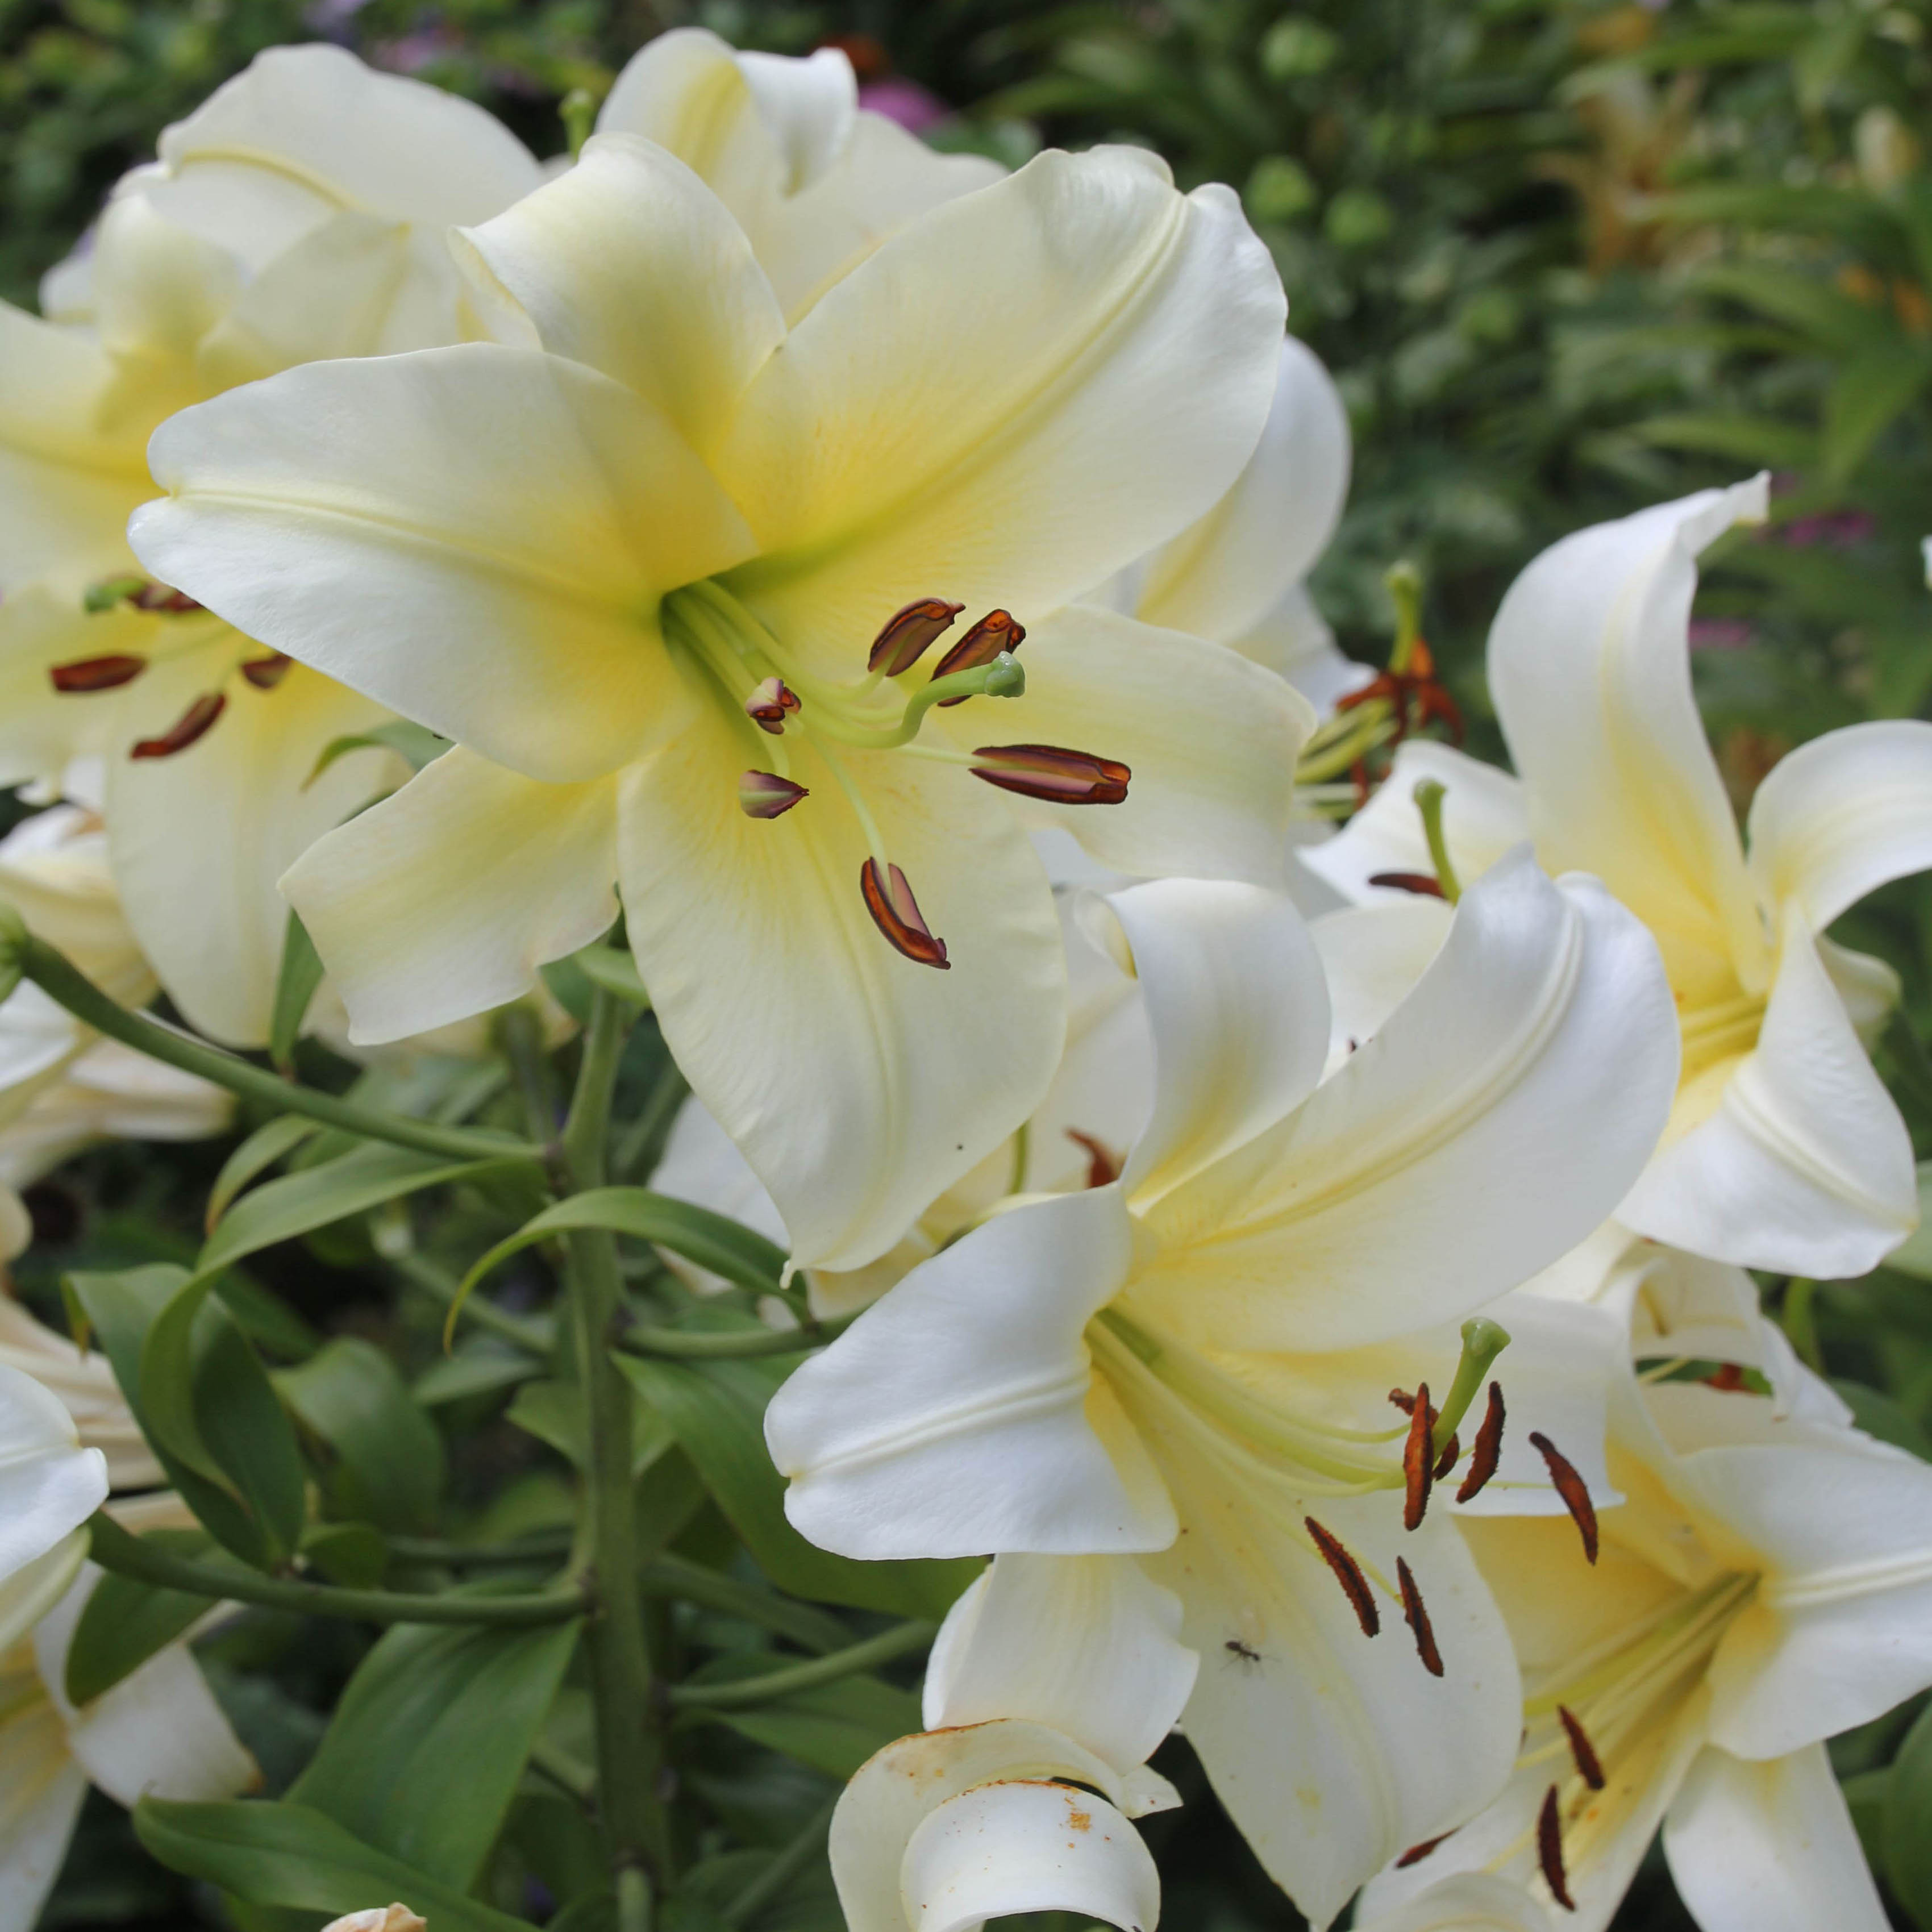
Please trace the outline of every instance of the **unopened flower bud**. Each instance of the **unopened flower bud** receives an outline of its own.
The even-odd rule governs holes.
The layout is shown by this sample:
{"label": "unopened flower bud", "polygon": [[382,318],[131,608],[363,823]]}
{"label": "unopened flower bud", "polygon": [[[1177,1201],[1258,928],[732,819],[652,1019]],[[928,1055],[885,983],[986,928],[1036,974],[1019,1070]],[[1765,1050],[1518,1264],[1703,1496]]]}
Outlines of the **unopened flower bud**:
{"label": "unopened flower bud", "polygon": [[336,1919],[322,1929],[322,1932],[425,1932],[428,1922],[400,1903],[393,1903],[386,1907],[368,1908]]}
{"label": "unopened flower bud", "polygon": [[739,788],[739,803],[747,816],[757,819],[772,819],[780,816],[808,795],[809,790],[775,773],[749,769],[741,776]]}
{"label": "unopened flower bud", "polygon": [[745,701],[744,709],[748,716],[769,734],[782,734],[787,717],[798,712],[801,707],[800,699],[781,679],[775,675],[762,681]]}
{"label": "unopened flower bud", "polygon": [[1083,752],[1047,745],[1024,744],[977,748],[972,772],[988,783],[1024,796],[1061,804],[1117,804],[1125,800],[1132,772],[1126,764]]}
{"label": "unopened flower bud", "polygon": [[879,632],[868,652],[868,670],[895,676],[912,667],[936,640],[954,622],[964,605],[939,598],[926,598],[908,604],[893,615]]}

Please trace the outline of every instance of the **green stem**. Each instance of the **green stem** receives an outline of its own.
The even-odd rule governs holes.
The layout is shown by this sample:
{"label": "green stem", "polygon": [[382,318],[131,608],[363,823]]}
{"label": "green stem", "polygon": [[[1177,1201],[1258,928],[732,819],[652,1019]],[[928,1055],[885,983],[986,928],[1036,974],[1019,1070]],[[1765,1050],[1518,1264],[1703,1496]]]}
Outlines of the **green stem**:
{"label": "green stem", "polygon": [[1809,1278],[1792,1277],[1786,1286],[1780,1309],[1780,1322],[1793,1348],[1806,1365],[1821,1376],[1826,1372],[1816,1323],[1815,1304],[1817,1283]]}
{"label": "green stem", "polygon": [[650,1932],[653,1918],[652,1894],[649,1878],[641,1868],[631,1866],[619,1872],[616,1886],[616,1913],[618,1932]]}
{"label": "green stem", "polygon": [[280,1112],[298,1114],[353,1134],[429,1154],[466,1160],[541,1159],[539,1150],[512,1137],[386,1114],[287,1081],[272,1072],[179,1034],[151,1017],[124,1008],[96,987],[58,952],[32,935],[14,938],[10,946],[23,976],[92,1029],[156,1060],[198,1076]]}
{"label": "green stem", "polygon": [[740,1708],[796,1694],[928,1647],[936,1633],[936,1626],[923,1620],[902,1623],[868,1640],[817,1659],[744,1679],[674,1685],[668,1695],[675,1708],[718,1710]]}
{"label": "green stem", "polygon": [[596,1787],[595,1772],[570,1754],[540,1738],[532,1747],[529,1760],[531,1768],[549,1779],[567,1794],[588,1808],[594,1804]]}
{"label": "green stem", "polygon": [[179,1556],[129,1533],[104,1514],[90,1520],[91,1556],[104,1570],[183,1592],[308,1614],[380,1624],[409,1623],[507,1627],[537,1625],[565,1621],[585,1613],[585,1594],[574,1585],[535,1594],[490,1597],[420,1596],[387,1591],[350,1589],[262,1575],[244,1569]]}
{"label": "green stem", "polygon": [[646,1595],[689,1602],[770,1630],[820,1654],[833,1652],[844,1646],[850,1633],[838,1618],[810,1606],[790,1600],[676,1556],[665,1553],[653,1559],[643,1570],[640,1584]]}
{"label": "green stem", "polygon": [[538,1532],[518,1541],[494,1545],[470,1545],[442,1539],[391,1534],[384,1538],[392,1556],[400,1562],[458,1569],[513,1567],[563,1562],[570,1551],[568,1536]]}
{"label": "green stem", "polygon": [[651,1156],[653,1166],[676,1113],[688,1090],[688,1084],[674,1060],[668,1056],[638,1116],[620,1138],[612,1160],[615,1172],[621,1180],[640,1178],[646,1156]]}
{"label": "green stem", "polygon": [[753,1330],[719,1332],[681,1330],[636,1324],[622,1329],[616,1337],[615,1346],[627,1353],[687,1359],[742,1358],[800,1353],[824,1345],[844,1330],[856,1316],[854,1314],[786,1330]]}
{"label": "green stem", "polygon": [[[520,1317],[496,1307],[478,1294],[464,1298],[458,1316],[520,1348],[543,1357],[554,1354],[556,1342],[554,1324],[543,1318]],[[457,1304],[459,1284],[430,1260],[415,1252],[406,1251],[386,1258],[398,1271],[448,1309]]]}
{"label": "green stem", "polygon": [[776,1853],[754,1879],[721,1909],[721,1916],[727,1925],[734,1928],[746,1927],[812,1862],[824,1846],[837,1801],[836,1797],[827,1800],[792,1840]]}
{"label": "green stem", "polygon": [[[621,1899],[652,1870],[663,1875],[669,1862],[669,1834],[656,1789],[661,1755],[660,1732],[651,1720],[652,1666],[637,1581],[640,1564],[632,1480],[632,1396],[608,1346],[624,1312],[615,1239],[604,1230],[581,1230],[567,1237],[567,1275],[587,1427],[584,1524],[590,1588],[597,1606],[584,1636],[596,1726],[599,1807]],[[603,1184],[612,1093],[628,1024],[622,1002],[602,988],[595,991],[577,1086],[561,1142],[562,1164],[572,1189],[584,1192]],[[649,1885],[641,1892],[641,1925],[650,1922]]]}
{"label": "green stem", "polygon": [[538,1017],[529,1004],[520,1001],[504,1008],[499,1016],[496,1029],[499,1042],[514,1076],[524,1104],[527,1132],[538,1144],[547,1144],[555,1135],[557,1126],[557,1096],[550,1057],[545,1051]]}

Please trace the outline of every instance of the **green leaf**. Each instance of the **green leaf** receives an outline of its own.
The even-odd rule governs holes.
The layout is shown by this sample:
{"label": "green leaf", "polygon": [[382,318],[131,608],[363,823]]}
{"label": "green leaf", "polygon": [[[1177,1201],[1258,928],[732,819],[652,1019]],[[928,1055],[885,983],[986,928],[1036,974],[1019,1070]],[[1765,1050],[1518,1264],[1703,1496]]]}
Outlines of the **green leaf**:
{"label": "green leaf", "polygon": [[225,1162],[210,1192],[204,1225],[204,1232],[212,1233],[237,1196],[260,1174],[320,1131],[319,1123],[296,1115],[282,1115],[267,1123],[245,1138]]}
{"label": "green leaf", "polygon": [[136,1835],[150,1854],[170,1869],[233,1894],[248,1904],[313,1912],[320,1919],[368,1908],[372,1900],[399,1900],[428,1919],[438,1932],[528,1932],[527,1923],[490,1908],[381,1850],[364,1845],[328,1816],[298,1804],[241,1802],[214,1803],[169,1802],[148,1798],[138,1804],[133,1816]]}
{"label": "green leaf", "polygon": [[1828,477],[1840,483],[1851,475],[1888,424],[1915,401],[1932,377],[1932,354],[1924,345],[1901,340],[1856,356],[1839,369],[1826,395],[1822,448]]}
{"label": "green leaf", "polygon": [[651,1410],[667,1423],[719,1506],[762,1569],[779,1588],[808,1599],[887,1611],[908,1616],[940,1618],[982,1567],[975,1560],[856,1562],[818,1549],[794,1530],[783,1514],[784,1481],[772,1464],[762,1432],[764,1408],[786,1370],[758,1360],[684,1364],[625,1356],[619,1362]]}
{"label": "green leaf", "polygon": [[543,1366],[533,1358],[494,1346],[466,1351],[436,1360],[417,1377],[412,1388],[416,1401],[427,1407],[436,1407],[518,1386],[544,1374]]}
{"label": "green leaf", "polygon": [[1896,338],[1888,314],[1834,288],[1824,281],[1792,271],[1757,262],[1714,264],[1699,272],[1694,284],[1702,292],[1734,301],[1796,328],[1821,347],[1859,355]]}
{"label": "green leaf", "polygon": [[555,1234],[574,1230],[598,1229],[658,1244],[740,1286],[758,1293],[776,1293],[787,1257],[774,1244],[741,1224],[704,1209],[634,1186],[595,1189],[568,1198],[542,1211],[518,1232],[489,1250],[470,1270],[459,1289],[459,1303],[485,1274],[512,1255]]}
{"label": "green leaf", "polygon": [[338,1460],[330,1487],[338,1513],[399,1531],[428,1527],[444,1480],[445,1458],[440,1436],[388,1355],[364,1339],[342,1336],[330,1342],[307,1362],[274,1378],[278,1391],[302,1422],[329,1444]]}
{"label": "green leaf", "polygon": [[301,1552],[304,1558],[332,1583],[352,1588],[379,1587],[387,1570],[389,1558],[388,1545],[382,1534],[366,1522],[328,1522],[310,1526],[302,1538]]}
{"label": "green leaf", "polygon": [[182,1460],[156,1435],[142,1403],[140,1380],[144,1343],[155,1322],[191,1280],[186,1270],[172,1264],[158,1264],[117,1273],[76,1273],[64,1277],[62,1286],[77,1339],[88,1334],[106,1355],[123,1396],[175,1488],[197,1518],[226,1548],[256,1568],[271,1568],[276,1558],[262,1525],[226,1482],[211,1479]]}
{"label": "green leaf", "polygon": [[449,1885],[466,1889],[481,1870],[516,1791],[529,1753],[560,1688],[577,1641],[574,1624],[520,1630],[398,1625],[380,1639],[349,1682],[316,1754],[290,1793],[292,1801],[317,1809],[375,1846]]}
{"label": "green leaf", "polygon": [[1921,1926],[1932,1925],[1932,1706],[1927,1706],[1906,1733],[1892,1766],[1890,1784],[1885,1796],[1881,1828],[1884,1876],[1893,1894]]}
{"label": "green leaf", "polygon": [[205,1244],[196,1264],[198,1274],[209,1274],[250,1253],[356,1215],[418,1191],[510,1171],[519,1165],[514,1160],[460,1161],[383,1144],[368,1144],[328,1162],[266,1184],[233,1207]]}
{"label": "green leaf", "polygon": [[312,784],[339,758],[361,748],[381,748],[400,754],[418,772],[448,749],[449,742],[424,727],[400,719],[362,733],[341,736],[331,741],[324,748],[304,782],[304,787]]}
{"label": "green leaf", "polygon": [[[768,1748],[842,1780],[850,1778],[866,1760],[892,1741],[923,1727],[920,1701],[914,1694],[862,1674],[770,1705],[701,1714]],[[699,1674],[702,1682],[756,1674],[770,1660],[740,1655],[728,1659],[729,1670],[712,1667]]]}
{"label": "green leaf", "polygon": [[[109,1572],[99,1578],[76,1625],[64,1669],[67,1696],[76,1706],[85,1705],[120,1682],[166,1645],[176,1640],[215,1605],[212,1598],[161,1588]],[[146,1538],[182,1556],[206,1557],[209,1538],[202,1531],[151,1531]]]}
{"label": "green leaf", "polygon": [[289,914],[280,967],[271,1010],[268,1050],[272,1063],[284,1072],[290,1072],[304,1020],[324,976],[323,964],[298,915],[292,910]]}
{"label": "green leaf", "polygon": [[649,1009],[651,998],[640,978],[632,954],[626,950],[594,944],[570,956],[578,968],[593,985],[613,994],[640,1012]]}

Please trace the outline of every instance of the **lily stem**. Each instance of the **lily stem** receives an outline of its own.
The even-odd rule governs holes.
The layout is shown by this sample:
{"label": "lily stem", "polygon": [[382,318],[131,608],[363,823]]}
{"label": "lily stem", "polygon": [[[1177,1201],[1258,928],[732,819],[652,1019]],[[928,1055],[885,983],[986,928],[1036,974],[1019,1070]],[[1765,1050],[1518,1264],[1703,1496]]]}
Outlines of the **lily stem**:
{"label": "lily stem", "polygon": [[25,935],[8,946],[22,975],[88,1027],[141,1053],[283,1113],[296,1113],[350,1133],[428,1154],[463,1160],[538,1160],[541,1150],[511,1136],[388,1114],[284,1079],[273,1072],[192,1039],[149,1016],[123,1006],[98,988],[57,950],[34,936]]}
{"label": "lily stem", "polygon": [[783,1330],[754,1329],[736,1331],[689,1330],[639,1324],[626,1328],[616,1336],[614,1346],[628,1353],[685,1359],[739,1359],[802,1352],[820,1346],[844,1330],[856,1317],[855,1314]]}
{"label": "lily stem", "polygon": [[260,1574],[237,1564],[211,1563],[180,1556],[130,1533],[104,1514],[90,1520],[90,1555],[104,1570],[177,1592],[298,1612],[384,1624],[400,1623],[518,1627],[559,1622],[582,1616],[587,1607],[584,1592],[574,1585],[534,1594],[472,1597],[352,1589]]}
{"label": "lily stem", "polygon": [[808,1866],[823,1847],[836,1803],[836,1797],[826,1801],[791,1841],[779,1850],[745,1888],[722,1906],[720,1915],[728,1926],[739,1929],[751,1924],[764,1908],[776,1900],[790,1882]]}
{"label": "lily stem", "polygon": [[[584,1521],[588,1587],[596,1606],[584,1634],[596,1726],[598,1790],[624,1932],[650,1924],[652,1874],[662,1881],[668,1865],[669,1834],[658,1791],[662,1734],[650,1718],[652,1671],[638,1580],[640,1556],[632,1482],[632,1400],[628,1381],[612,1358],[609,1346],[624,1313],[615,1238],[604,1230],[577,1230],[567,1237],[567,1276],[588,1436]],[[572,1191],[587,1191],[604,1184],[612,1094],[629,1022],[622,1002],[602,987],[595,991],[577,1084],[560,1145],[563,1176]]]}
{"label": "lily stem", "polygon": [[670,1688],[668,1700],[675,1708],[720,1710],[744,1708],[812,1689],[929,1646],[936,1633],[936,1626],[923,1620],[902,1623],[872,1638],[819,1658],[749,1678],[717,1682],[680,1684]]}

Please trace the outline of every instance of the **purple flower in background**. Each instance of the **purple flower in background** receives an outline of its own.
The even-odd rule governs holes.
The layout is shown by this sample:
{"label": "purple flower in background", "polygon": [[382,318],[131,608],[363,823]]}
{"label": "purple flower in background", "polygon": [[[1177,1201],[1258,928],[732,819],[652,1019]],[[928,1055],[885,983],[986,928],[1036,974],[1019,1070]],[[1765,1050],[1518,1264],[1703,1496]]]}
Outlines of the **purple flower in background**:
{"label": "purple flower in background", "polygon": [[1754,640],[1754,632],[1749,621],[1736,618],[1696,618],[1690,622],[1689,640],[1691,650],[1734,650],[1748,647]]}
{"label": "purple flower in background", "polygon": [[1804,548],[1822,546],[1841,549],[1853,548],[1872,537],[1876,529],[1876,520],[1868,512],[1852,510],[1819,513],[1796,518],[1772,532],[1774,540],[1791,548]]}
{"label": "purple flower in background", "polygon": [[414,75],[426,68],[461,50],[465,42],[460,32],[446,24],[440,23],[416,31],[394,40],[377,43],[370,49],[368,57],[374,64],[400,74]]}
{"label": "purple flower in background", "polygon": [[301,16],[305,27],[324,38],[345,44],[352,38],[352,22],[368,3],[368,0],[310,0]]}
{"label": "purple flower in background", "polygon": [[916,81],[897,75],[861,84],[858,93],[859,105],[898,123],[908,131],[918,134],[947,118],[952,111],[943,100]]}

